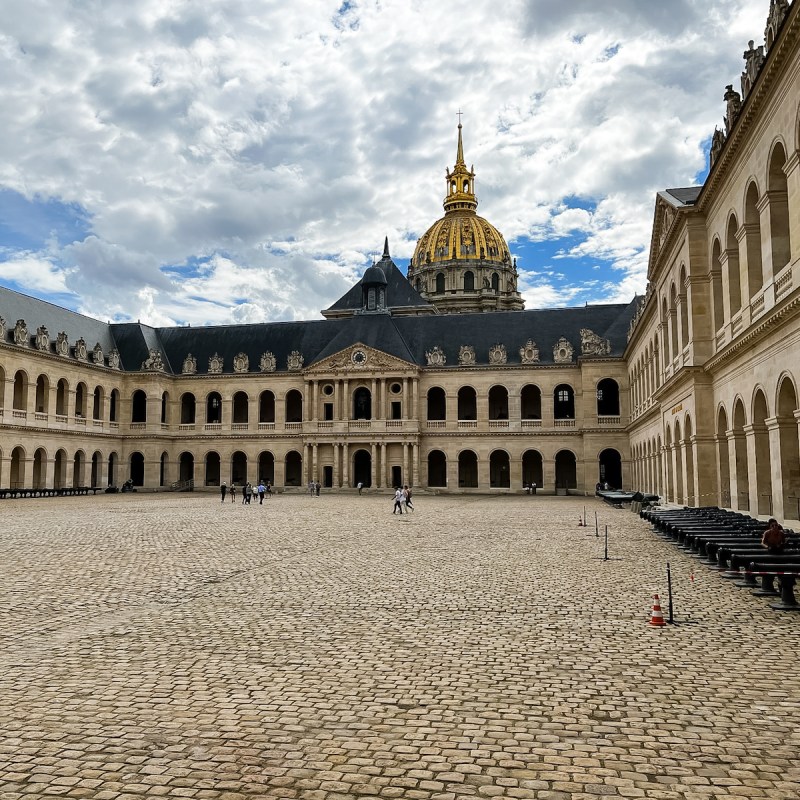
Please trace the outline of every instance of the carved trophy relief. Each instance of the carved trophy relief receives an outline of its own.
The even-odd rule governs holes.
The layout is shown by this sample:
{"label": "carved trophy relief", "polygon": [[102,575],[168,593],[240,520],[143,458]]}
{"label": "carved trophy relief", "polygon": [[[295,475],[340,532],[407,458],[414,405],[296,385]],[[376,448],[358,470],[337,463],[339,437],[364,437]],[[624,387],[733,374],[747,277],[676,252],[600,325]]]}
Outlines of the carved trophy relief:
{"label": "carved trophy relief", "polygon": [[75,342],[74,352],[75,358],[84,361],[88,360],[88,351],[85,340],[82,337]]}
{"label": "carved trophy relief", "polygon": [[463,366],[473,366],[476,362],[476,355],[474,346],[461,345],[459,352],[459,364]]}
{"label": "carved trophy relief", "polygon": [[489,363],[493,365],[501,365],[507,363],[507,353],[505,345],[501,344],[496,344],[490,348],[489,355]]}
{"label": "carved trophy relief", "polygon": [[25,321],[19,318],[16,323],[13,334],[14,344],[21,347],[29,347],[29,339],[28,330]]}
{"label": "carved trophy relief", "polygon": [[296,371],[302,369],[304,362],[304,357],[298,350],[292,350],[287,357],[287,369],[291,371]]}
{"label": "carved trophy relief", "polygon": [[539,362],[539,351],[535,342],[530,338],[519,351],[521,363],[526,364],[533,364]]}
{"label": "carved trophy relief", "polygon": [[119,370],[121,367],[121,361],[119,352],[117,348],[113,348],[110,352],[108,358],[108,364],[109,368]]}
{"label": "carved trophy relief", "polygon": [[261,372],[274,372],[276,369],[276,359],[273,353],[269,351],[263,353],[260,359],[259,368]]}
{"label": "carved trophy relief", "polygon": [[239,352],[234,358],[233,363],[234,372],[239,373],[245,373],[249,371],[249,356],[243,352]]}
{"label": "carved trophy relief", "polygon": [[608,355],[611,350],[610,340],[601,337],[589,329],[580,329],[581,341],[581,351],[582,355],[592,355],[601,356]]}
{"label": "carved trophy relief", "polygon": [[45,352],[49,350],[50,346],[50,342],[48,330],[45,326],[38,326],[35,338],[36,349]]}
{"label": "carved trophy relief", "polygon": [[216,352],[209,359],[208,373],[215,374],[219,374],[223,372],[224,363],[224,359]]}
{"label": "carved trophy relief", "polygon": [[559,363],[571,363],[573,360],[574,349],[571,343],[562,336],[554,346],[553,353],[554,362]]}
{"label": "carved trophy relief", "polygon": [[69,355],[69,344],[66,332],[62,331],[57,336],[55,344],[55,349],[57,354],[65,357]]}
{"label": "carved trophy relief", "polygon": [[182,364],[182,374],[197,374],[197,359],[190,353],[188,353]]}
{"label": "carved trophy relief", "polygon": [[164,371],[164,364],[162,355],[157,349],[150,349],[149,351],[148,358],[144,361],[142,363],[141,369],[151,371]]}
{"label": "carved trophy relief", "polygon": [[6,323],[4,318],[0,317],[0,341],[5,342],[6,340],[7,330]]}
{"label": "carved trophy relief", "polygon": [[444,351],[437,345],[432,348],[432,350],[425,352],[426,360],[428,366],[436,366],[434,367],[444,366],[446,362],[446,357]]}
{"label": "carved trophy relief", "polygon": [[98,365],[104,365],[104,356],[103,351],[101,345],[97,342],[93,349],[93,362]]}

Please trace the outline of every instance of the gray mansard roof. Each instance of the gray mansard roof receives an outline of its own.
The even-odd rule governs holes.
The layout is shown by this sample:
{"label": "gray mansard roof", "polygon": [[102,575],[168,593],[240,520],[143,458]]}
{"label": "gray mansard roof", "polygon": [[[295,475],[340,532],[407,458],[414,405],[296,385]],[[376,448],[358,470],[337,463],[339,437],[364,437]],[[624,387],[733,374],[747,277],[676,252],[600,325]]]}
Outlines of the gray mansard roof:
{"label": "gray mansard roof", "polygon": [[112,348],[118,349],[124,371],[139,371],[152,349],[160,353],[167,373],[180,374],[185,357],[191,353],[197,360],[197,374],[207,373],[210,358],[216,354],[223,359],[223,372],[232,373],[234,357],[243,352],[249,357],[249,372],[258,372],[262,353],[271,352],[275,357],[278,372],[286,372],[289,353],[299,351],[305,368],[358,342],[422,367],[427,365],[426,352],[437,346],[445,353],[445,368],[458,367],[459,349],[464,345],[474,347],[477,366],[489,364],[489,350],[497,344],[505,345],[509,366],[521,363],[519,350],[530,339],[538,345],[541,365],[553,364],[553,347],[562,336],[573,345],[576,360],[581,353],[581,329],[588,329],[611,344],[610,357],[621,357],[625,349],[628,326],[635,310],[635,303],[597,305],[573,308],[464,314],[410,316],[358,315],[323,320],[201,327],[176,327],[154,328],[138,323],[107,324],[0,287],[0,314],[7,322],[6,342],[12,342],[15,320],[24,318],[31,336],[41,324],[47,327],[51,340],[62,330],[66,332],[72,345],[79,338],[84,338],[90,350],[98,341],[107,357]]}

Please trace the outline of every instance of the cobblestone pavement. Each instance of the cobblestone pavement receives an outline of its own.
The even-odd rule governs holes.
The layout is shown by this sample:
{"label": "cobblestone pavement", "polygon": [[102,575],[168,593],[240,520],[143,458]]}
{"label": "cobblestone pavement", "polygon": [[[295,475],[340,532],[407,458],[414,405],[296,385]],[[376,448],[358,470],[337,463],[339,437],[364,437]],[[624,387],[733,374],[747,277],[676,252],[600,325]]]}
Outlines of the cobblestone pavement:
{"label": "cobblestone pavement", "polygon": [[[800,615],[781,614],[660,540],[634,515],[587,500],[590,529],[576,527],[583,501],[561,498],[416,496],[416,513],[392,517],[390,496],[281,496],[254,507],[221,503],[212,495],[139,495],[0,501],[0,799],[73,797],[97,800],[299,798],[304,800],[514,798],[592,800],[603,797],[697,800],[800,797]],[[647,626],[653,591],[665,592],[665,562],[672,562],[677,618],[694,622],[659,630]],[[610,529],[610,561],[593,529],[594,511]]]}

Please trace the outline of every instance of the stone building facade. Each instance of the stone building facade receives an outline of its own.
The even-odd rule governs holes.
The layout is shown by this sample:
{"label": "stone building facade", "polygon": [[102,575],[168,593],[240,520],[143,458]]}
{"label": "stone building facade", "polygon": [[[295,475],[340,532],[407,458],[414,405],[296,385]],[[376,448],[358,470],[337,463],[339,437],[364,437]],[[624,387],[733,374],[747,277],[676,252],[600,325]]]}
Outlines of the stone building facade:
{"label": "stone building facade", "polygon": [[772,0],[763,45],[756,48],[752,40],[745,54],[740,91],[727,86],[724,126],[713,135],[710,172],[703,186],[662,192],[657,197],[646,294],[637,310],[626,351],[631,391],[630,440],[633,484],[657,492],[678,503],[721,506],[797,522],[800,517],[800,483],[798,386],[800,371],[800,8],[783,0]]}
{"label": "stone building facade", "polygon": [[629,304],[524,311],[517,291],[516,269],[500,232],[476,214],[475,173],[464,162],[460,125],[456,165],[447,175],[445,213],[420,240],[406,276],[392,262],[388,248],[357,284],[315,321],[198,328],[151,328],[142,324],[104,324],[3,288],[0,293],[0,487],[134,484],[154,490],[188,483],[209,488],[263,478],[280,487],[301,487],[313,479],[330,488],[408,484],[440,491],[518,491],[534,481],[543,491],[593,492],[597,482],[656,492],[677,503],[719,505],[796,521],[800,512],[800,406],[800,9],[772,0],[763,46],[747,49],[740,93],[728,86],[724,127],[712,136],[711,171],[703,186],[664,190],[656,199],[647,293]]}

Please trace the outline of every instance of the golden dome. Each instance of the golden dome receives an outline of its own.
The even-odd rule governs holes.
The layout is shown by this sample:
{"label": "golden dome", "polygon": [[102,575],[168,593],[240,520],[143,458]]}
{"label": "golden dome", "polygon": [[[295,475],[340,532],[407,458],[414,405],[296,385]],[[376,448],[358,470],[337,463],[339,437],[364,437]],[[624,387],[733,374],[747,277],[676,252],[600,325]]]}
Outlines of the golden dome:
{"label": "golden dome", "polygon": [[412,265],[419,268],[437,263],[458,260],[479,260],[499,264],[510,264],[510,255],[508,247],[502,235],[492,224],[472,211],[462,210],[448,212],[445,216],[435,222],[418,241],[412,260]]}

